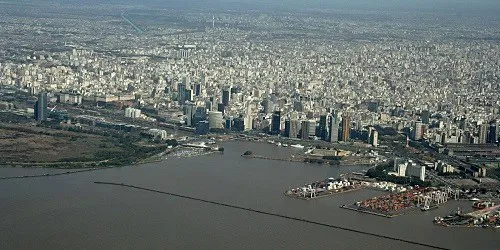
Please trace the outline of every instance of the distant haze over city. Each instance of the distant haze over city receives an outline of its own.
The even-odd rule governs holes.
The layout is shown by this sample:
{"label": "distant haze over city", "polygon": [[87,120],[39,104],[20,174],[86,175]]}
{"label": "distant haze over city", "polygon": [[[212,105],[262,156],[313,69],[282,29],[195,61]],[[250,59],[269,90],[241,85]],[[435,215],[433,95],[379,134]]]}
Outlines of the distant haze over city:
{"label": "distant haze over city", "polygon": [[107,1],[103,0],[41,0],[35,2],[53,2],[83,4],[117,4],[122,5],[133,4],[151,6],[157,6],[175,8],[188,8],[192,9],[201,8],[218,8],[223,7],[232,8],[266,9],[270,8],[275,9],[301,10],[319,8],[363,9],[390,10],[416,10],[448,13],[459,12],[465,12],[460,14],[474,13],[475,14],[493,14],[500,10],[500,1],[492,0],[408,0],[379,0],[375,1],[369,0],[272,0],[176,0],[145,0],[141,1],[135,0],[111,0]]}

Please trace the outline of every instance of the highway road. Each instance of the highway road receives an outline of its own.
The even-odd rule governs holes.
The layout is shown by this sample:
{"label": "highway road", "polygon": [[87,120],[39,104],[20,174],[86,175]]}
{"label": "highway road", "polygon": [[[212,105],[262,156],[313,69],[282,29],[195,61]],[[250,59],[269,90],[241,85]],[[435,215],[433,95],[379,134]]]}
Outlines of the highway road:
{"label": "highway road", "polygon": [[144,33],[144,31],[140,28],[137,26],[125,16],[125,12],[121,13],[122,20],[123,19],[128,23],[139,33]]}

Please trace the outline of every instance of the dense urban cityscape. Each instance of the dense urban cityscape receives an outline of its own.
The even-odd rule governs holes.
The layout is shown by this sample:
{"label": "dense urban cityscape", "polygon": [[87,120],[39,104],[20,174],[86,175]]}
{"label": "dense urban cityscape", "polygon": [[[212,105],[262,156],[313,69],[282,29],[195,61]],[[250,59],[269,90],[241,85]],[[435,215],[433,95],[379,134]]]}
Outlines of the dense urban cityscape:
{"label": "dense urban cityscape", "polygon": [[[189,8],[173,9],[110,3],[72,5],[55,1],[0,2],[0,133],[0,165],[4,167],[42,167],[72,170],[53,174],[68,175],[130,165],[168,162],[172,158],[210,157],[201,155],[222,154],[235,141],[256,143],[276,148],[265,153],[247,149],[238,153],[246,160],[315,164],[325,168],[363,166],[364,170],[353,170],[339,176],[285,191],[285,196],[306,200],[364,189],[391,194],[344,204],[340,208],[392,218],[409,212],[416,208],[425,212],[453,200],[474,201],[475,212],[458,210],[456,214],[434,218],[435,224],[450,227],[500,227],[500,191],[500,18],[486,15],[465,15],[460,12],[394,12],[381,10],[313,9],[294,11]],[[53,177],[50,173],[41,175],[1,176],[7,178]],[[139,186],[109,182],[96,183],[148,190]],[[283,155],[273,150],[297,150]]]}

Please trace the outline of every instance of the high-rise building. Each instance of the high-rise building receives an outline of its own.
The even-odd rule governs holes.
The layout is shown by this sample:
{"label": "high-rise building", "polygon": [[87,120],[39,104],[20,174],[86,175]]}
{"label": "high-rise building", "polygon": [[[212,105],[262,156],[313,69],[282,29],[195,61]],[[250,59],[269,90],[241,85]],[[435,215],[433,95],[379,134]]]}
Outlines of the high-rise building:
{"label": "high-rise building", "polygon": [[209,129],[210,129],[209,125],[209,121],[203,120],[205,121],[201,121],[196,124],[196,129],[195,131],[196,135],[205,135],[209,133]]}
{"label": "high-rise building", "polygon": [[196,112],[196,107],[194,104],[190,103],[184,106],[184,112],[186,116],[186,125],[189,126],[193,126],[197,124],[193,123],[193,119]]}
{"label": "high-rise building", "polygon": [[487,142],[488,132],[488,128],[489,128],[488,124],[482,124],[480,125],[479,126],[479,139],[478,139],[480,144],[488,143]]}
{"label": "high-rise building", "polygon": [[331,115],[330,117],[329,115],[329,128],[330,126],[329,133],[329,142],[338,142],[339,136],[339,122],[336,116],[335,115]]}
{"label": "high-rise building", "polygon": [[225,106],[229,106],[230,98],[230,91],[228,90],[223,90],[222,93],[222,102],[224,105]]}
{"label": "high-rise building", "polygon": [[233,118],[234,117],[230,116],[225,119],[224,128],[227,130],[232,130],[233,128],[232,129],[233,125]]}
{"label": "high-rise building", "polygon": [[279,111],[275,111],[272,117],[271,132],[273,134],[278,134],[280,133],[281,125],[281,112]]}
{"label": "high-rise building", "polygon": [[207,114],[209,114],[209,125],[210,129],[222,129],[224,124],[222,112],[218,111],[211,111]]}
{"label": "high-rise building", "polygon": [[430,120],[430,112],[427,110],[423,110],[421,113],[421,119],[423,124],[429,124]]}
{"label": "high-rise building", "polygon": [[289,137],[292,138],[297,138],[300,129],[299,125],[300,125],[298,120],[296,119],[291,119],[290,122],[290,126]]}
{"label": "high-rise building", "polygon": [[178,84],[178,101],[180,105],[183,105],[186,99],[186,84],[182,82]]}
{"label": "high-rise building", "polygon": [[379,103],[376,101],[372,101],[367,104],[368,106],[368,110],[372,112],[377,112],[378,107]]}
{"label": "high-rise building", "polygon": [[289,137],[290,137],[290,123],[291,123],[289,119],[286,119],[284,125],[284,136]]}
{"label": "high-rise building", "polygon": [[193,92],[194,91],[190,89],[186,89],[185,92],[185,100],[188,101],[192,102],[194,98]]}
{"label": "high-rise building", "polygon": [[207,119],[206,110],[206,108],[204,107],[196,107],[196,110],[194,115],[192,119],[192,126],[197,126],[195,125],[199,122]]}
{"label": "high-rise building", "polygon": [[212,101],[208,100],[205,102],[205,109],[209,111],[212,111]]}
{"label": "high-rise building", "polygon": [[187,88],[191,88],[191,84],[190,77],[191,76],[187,75],[183,77],[182,82],[186,87]]}
{"label": "high-rise building", "polygon": [[425,166],[421,166],[409,160],[407,164],[407,170],[406,168],[407,174],[408,176],[415,177],[421,180],[421,181],[425,181],[426,171]]}
{"label": "high-rise building", "polygon": [[199,84],[195,84],[194,93],[196,96],[200,96],[202,92],[202,85],[198,83]]}
{"label": "high-rise building", "polygon": [[176,58],[182,58],[186,59],[189,58],[190,54],[190,50],[188,49],[181,49],[176,51]]}
{"label": "high-rise building", "polygon": [[263,113],[265,114],[269,114],[271,112],[274,107],[274,103],[268,98],[264,98],[261,104],[263,107]]}
{"label": "high-rise building", "polygon": [[307,121],[302,121],[301,130],[301,138],[306,140],[315,135],[316,127],[316,121],[312,120],[305,120]]}
{"label": "high-rise building", "polygon": [[377,130],[373,130],[370,134],[370,142],[372,146],[377,147],[378,145],[378,132]]}
{"label": "high-rise building", "polygon": [[[374,130],[376,129],[370,126],[369,128],[368,126],[368,129],[366,133],[366,139],[367,143],[370,143],[371,145],[371,142],[373,130]],[[363,135],[363,139],[365,136],[364,131],[362,131]]]}
{"label": "high-rise building", "polygon": [[304,111],[303,110],[303,107],[302,102],[298,101],[294,101],[293,103],[293,107],[295,111],[300,112]]}
{"label": "high-rise building", "polygon": [[490,122],[488,137],[488,143],[497,143],[498,141],[499,127],[498,123],[494,122],[492,122],[491,124]]}
{"label": "high-rise building", "polygon": [[413,140],[417,141],[423,138],[423,124],[421,120],[415,122],[412,133]]}
{"label": "high-rise building", "polygon": [[224,115],[225,107],[223,103],[219,103],[217,106],[217,111],[222,112]]}
{"label": "high-rise building", "polygon": [[236,94],[241,92],[241,88],[238,86],[232,86],[230,89],[230,93],[232,94]]}
{"label": "high-rise building", "polygon": [[347,112],[343,118],[342,123],[342,141],[346,142],[350,140],[350,118],[348,113]]}
{"label": "high-rise building", "polygon": [[245,131],[245,119],[242,117],[238,117],[233,120],[233,130],[236,131],[241,132]]}
{"label": "high-rise building", "polygon": [[320,115],[319,126],[319,137],[323,140],[327,141],[328,139],[329,132],[328,121],[328,116],[326,115]]}
{"label": "high-rise building", "polygon": [[301,139],[305,140],[309,139],[309,132],[310,128],[309,123],[310,125],[309,121],[305,120],[307,121],[302,121],[301,130]]}
{"label": "high-rise building", "polygon": [[35,116],[35,120],[39,121],[43,121],[47,120],[48,115],[47,104],[47,93],[40,93],[37,101],[34,108]]}

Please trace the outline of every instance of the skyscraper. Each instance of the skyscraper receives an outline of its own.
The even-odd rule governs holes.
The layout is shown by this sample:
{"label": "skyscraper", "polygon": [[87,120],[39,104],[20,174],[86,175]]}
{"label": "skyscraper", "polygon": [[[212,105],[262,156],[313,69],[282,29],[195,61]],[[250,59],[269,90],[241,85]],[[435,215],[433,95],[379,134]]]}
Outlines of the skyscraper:
{"label": "skyscraper", "polygon": [[310,128],[309,123],[310,125],[309,121],[305,120],[307,121],[302,121],[301,130],[301,139],[305,140],[309,139],[309,132]]}
{"label": "skyscraper", "polygon": [[209,111],[212,111],[213,108],[212,105],[213,102],[209,100],[208,99],[205,103],[205,109]]}
{"label": "skyscraper", "polygon": [[423,135],[423,125],[421,120],[415,122],[414,127],[412,133],[413,140],[417,141],[421,139],[422,139]]}
{"label": "skyscraper", "polygon": [[233,130],[238,131],[240,132],[245,131],[245,119],[242,117],[238,117],[233,120]]}
{"label": "skyscraper", "polygon": [[270,113],[272,110],[274,106],[273,102],[268,98],[264,98],[261,104],[263,107],[263,113],[266,114]]}
{"label": "skyscraper", "polygon": [[288,119],[286,119],[284,125],[285,126],[284,129],[284,136],[289,137],[290,137],[290,127],[291,121]]}
{"label": "skyscraper", "polygon": [[273,134],[278,134],[280,133],[281,125],[281,112],[279,111],[275,111],[272,117],[271,132]]}
{"label": "skyscraper", "polygon": [[193,100],[193,90],[189,89],[186,89],[185,92],[185,100],[188,101],[192,102]]}
{"label": "skyscraper", "polygon": [[346,142],[350,140],[350,118],[348,113],[347,112],[343,118],[342,123],[342,141]]}
{"label": "skyscraper", "polygon": [[205,121],[201,121],[196,124],[196,129],[195,131],[196,135],[205,135],[209,133],[209,129],[210,129],[209,125],[209,121],[203,120]]}
{"label": "skyscraper", "polygon": [[327,117],[329,117],[326,115],[322,115],[320,116],[319,125],[319,137],[323,140],[328,140],[328,130],[329,130]]}
{"label": "skyscraper", "polygon": [[293,103],[293,107],[295,111],[302,112],[303,110],[303,104],[299,101],[294,101]]}
{"label": "skyscraper", "polygon": [[209,117],[209,125],[210,129],[222,129],[224,126],[223,116],[222,112],[218,111],[211,111],[208,113]]}
{"label": "skyscraper", "polygon": [[338,142],[339,136],[339,122],[336,116],[335,115],[331,115],[330,117],[329,115],[329,128],[330,126],[329,133],[329,142]]}
{"label": "skyscraper", "polygon": [[488,143],[496,143],[498,141],[498,137],[499,129],[498,123],[494,122],[492,122],[491,124],[490,122],[488,137]]}
{"label": "skyscraper", "polygon": [[192,119],[192,126],[196,126],[198,122],[202,121],[207,119],[206,110],[206,108],[204,107],[196,107],[196,110],[194,115]]}
{"label": "skyscraper", "polygon": [[35,120],[39,121],[43,121],[47,120],[48,115],[47,108],[47,93],[40,93],[37,101],[34,108],[35,116]]}
{"label": "skyscraper", "polygon": [[316,121],[314,120],[304,120],[306,121],[302,121],[301,130],[301,138],[305,140],[306,140],[315,135],[316,127]]}
{"label": "skyscraper", "polygon": [[186,99],[186,83],[179,83],[178,86],[178,100],[180,105],[183,105]]}
{"label": "skyscraper", "polygon": [[297,138],[300,129],[299,126],[299,121],[296,119],[291,119],[290,122],[290,126],[289,137],[292,138]]}
{"label": "skyscraper", "polygon": [[483,124],[479,125],[479,141],[478,143],[482,144],[487,143],[488,132],[488,128],[489,128],[488,124]]}
{"label": "skyscraper", "polygon": [[197,124],[193,123],[193,118],[196,112],[196,107],[194,104],[190,103],[185,106],[184,105],[184,109],[186,117],[186,125],[189,126],[193,126]]}
{"label": "skyscraper", "polygon": [[430,112],[427,110],[423,110],[421,113],[421,117],[422,123],[427,124],[429,124],[430,120]]}
{"label": "skyscraper", "polygon": [[233,128],[232,129],[233,125],[233,120],[235,119],[231,116],[228,117],[227,116],[224,122],[224,128],[227,130],[232,130]]}
{"label": "skyscraper", "polygon": [[370,135],[370,142],[372,146],[377,147],[378,145],[378,132],[377,130],[373,130]]}
{"label": "skyscraper", "polygon": [[228,90],[223,90],[222,95],[222,103],[225,105],[223,106],[228,106],[230,101],[230,91]]}
{"label": "skyscraper", "polygon": [[195,84],[194,93],[196,96],[200,96],[202,92],[202,85],[198,83],[199,84]]}
{"label": "skyscraper", "polygon": [[225,107],[223,103],[219,103],[217,106],[217,111],[219,111],[223,113],[224,115]]}

